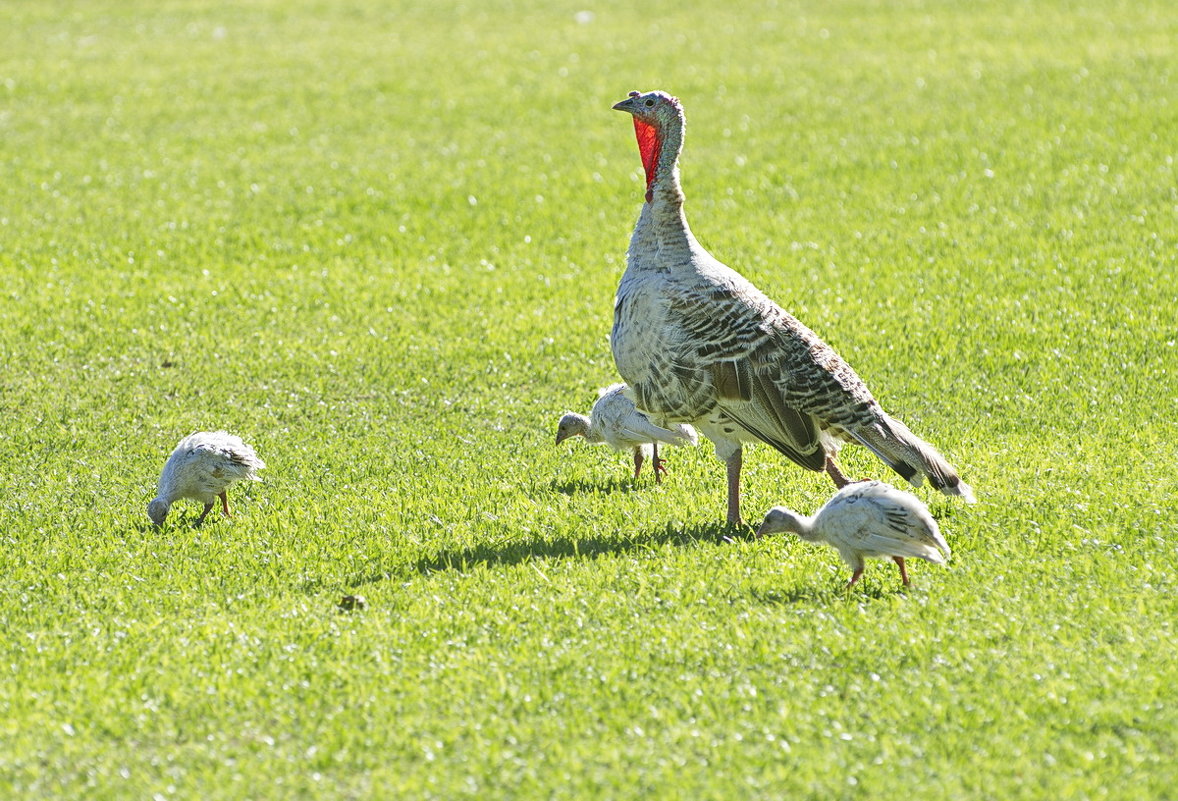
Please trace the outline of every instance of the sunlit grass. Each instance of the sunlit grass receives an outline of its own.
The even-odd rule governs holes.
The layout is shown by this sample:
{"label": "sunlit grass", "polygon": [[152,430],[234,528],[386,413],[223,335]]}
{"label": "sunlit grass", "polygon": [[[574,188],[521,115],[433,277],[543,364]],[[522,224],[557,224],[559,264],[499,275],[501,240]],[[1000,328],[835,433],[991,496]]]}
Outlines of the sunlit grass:
{"label": "sunlit grass", "polygon": [[[1167,3],[978,3],[546,4],[196,3],[15,3],[0,30],[0,446],[0,797],[63,798],[1164,798],[1178,782],[1175,643],[1178,340],[1174,110],[1178,18]],[[616,381],[605,335],[642,184],[629,120],[608,108],[633,88],[676,92],[689,114],[683,177],[696,236],[836,345],[892,412],[950,456],[981,499],[970,508],[924,491],[954,550],[948,569],[917,564],[904,593],[893,568],[875,562],[851,594],[836,553],[785,539],[743,541],[723,526],[723,469],[708,447],[669,450],[667,481],[630,480],[625,455],[551,442],[562,410],[588,408],[597,387]],[[268,464],[263,483],[232,490],[236,518],[191,527],[200,507],[177,505],[164,529],[150,529],[144,510],[170,448],[197,428],[227,428],[251,441]],[[830,494],[829,483],[755,447],[746,456],[746,517],[779,503],[813,510]],[[845,465],[857,476],[888,478],[869,454],[848,448]],[[337,611],[342,594],[364,594],[367,610]]]}

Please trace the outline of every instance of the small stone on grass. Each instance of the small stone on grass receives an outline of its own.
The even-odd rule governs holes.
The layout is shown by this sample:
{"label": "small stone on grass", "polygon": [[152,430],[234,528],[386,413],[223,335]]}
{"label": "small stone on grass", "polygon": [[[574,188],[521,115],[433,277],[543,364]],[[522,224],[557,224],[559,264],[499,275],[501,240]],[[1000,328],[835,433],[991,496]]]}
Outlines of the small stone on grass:
{"label": "small stone on grass", "polygon": [[364,597],[359,595],[344,595],[338,604],[339,609],[343,611],[351,611],[357,609],[361,610],[367,608],[367,603]]}

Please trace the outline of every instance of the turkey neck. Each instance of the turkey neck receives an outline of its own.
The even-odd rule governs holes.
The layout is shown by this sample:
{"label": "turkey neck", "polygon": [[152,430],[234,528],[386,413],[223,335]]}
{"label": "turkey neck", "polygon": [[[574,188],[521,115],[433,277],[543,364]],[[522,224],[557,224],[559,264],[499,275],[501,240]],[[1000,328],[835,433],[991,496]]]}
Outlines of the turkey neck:
{"label": "turkey neck", "polygon": [[816,516],[808,516],[800,514],[796,514],[794,518],[795,527],[794,532],[802,539],[811,542],[817,542],[822,539],[815,530]]}
{"label": "turkey neck", "polygon": [[581,416],[579,418],[583,421],[585,428],[583,436],[589,443],[601,443],[606,441],[596,422],[589,418]]}
{"label": "turkey neck", "polygon": [[654,171],[647,190],[647,201],[639,220],[639,227],[645,221],[652,229],[657,239],[660,259],[673,258],[677,254],[691,256],[699,246],[691,232],[683,211],[685,197],[681,187],[678,162],[683,143],[684,122],[680,119],[667,124],[661,131],[660,142]]}
{"label": "turkey neck", "polygon": [[817,542],[823,539],[815,530],[814,527],[815,518],[811,517],[802,517],[799,528],[798,536],[804,540],[811,542]]}
{"label": "turkey neck", "polygon": [[170,461],[165,466],[157,485],[157,498],[161,498],[170,503],[175,498],[177,487],[176,465]]}

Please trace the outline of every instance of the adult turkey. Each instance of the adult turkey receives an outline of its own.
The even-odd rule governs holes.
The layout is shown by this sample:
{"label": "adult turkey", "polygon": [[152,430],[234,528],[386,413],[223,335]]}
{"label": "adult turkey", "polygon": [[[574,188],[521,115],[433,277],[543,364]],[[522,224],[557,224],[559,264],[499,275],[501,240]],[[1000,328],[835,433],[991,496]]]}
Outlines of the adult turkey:
{"label": "adult turkey", "polygon": [[611,342],[615,362],[638,408],[663,423],[684,422],[696,427],[715,444],[717,456],[728,465],[728,523],[740,525],[740,477],[743,441],[764,441],[804,468],[827,472],[838,487],[849,483],[833,461],[842,441],[858,441],[916,487],[926,478],[939,491],[974,502],[973,492],[937,450],[913,434],[903,423],[887,415],[854,370],[812,331],[772,301],[745,278],[711,256],[694,238],[684,215],[678,163],[684,136],[684,113],[679,101],[663,91],[633,93],[612,108],[631,113],[646,177],[646,195],[627,253],[627,266],[617,292]]}

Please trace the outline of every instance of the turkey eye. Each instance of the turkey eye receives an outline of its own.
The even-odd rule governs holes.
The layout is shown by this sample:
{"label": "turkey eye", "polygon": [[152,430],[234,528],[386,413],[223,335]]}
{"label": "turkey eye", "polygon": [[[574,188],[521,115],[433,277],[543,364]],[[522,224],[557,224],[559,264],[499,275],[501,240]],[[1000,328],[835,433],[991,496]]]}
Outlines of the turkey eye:
{"label": "turkey eye", "polygon": [[645,102],[644,105],[649,108],[653,107],[654,103],[653,99],[648,98]]}

